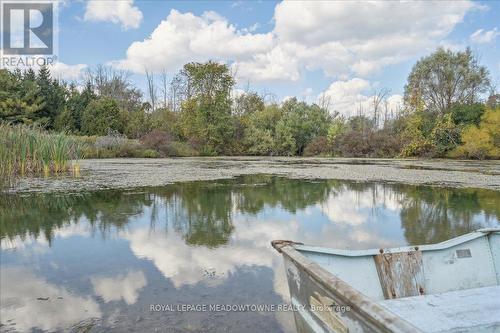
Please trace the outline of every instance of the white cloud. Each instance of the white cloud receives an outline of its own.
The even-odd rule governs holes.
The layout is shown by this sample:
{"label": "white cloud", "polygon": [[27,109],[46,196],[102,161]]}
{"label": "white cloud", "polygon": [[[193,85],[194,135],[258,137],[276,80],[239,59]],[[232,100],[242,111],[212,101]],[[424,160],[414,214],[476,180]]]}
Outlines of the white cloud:
{"label": "white cloud", "polygon": [[133,6],[133,0],[109,0],[105,1],[99,0],[91,0],[87,2],[86,11],[84,15],[84,21],[100,21],[111,22],[116,24],[120,23],[123,29],[138,28],[142,22],[143,16],[142,12],[137,7]]}
{"label": "white cloud", "polygon": [[[319,99],[327,100],[329,102],[331,111],[336,111],[347,117],[356,115],[361,108],[363,114],[368,115],[372,112],[373,92],[376,88],[375,86],[368,81],[360,78],[354,78],[349,80],[333,82],[318,98]],[[393,95],[387,96],[387,108],[394,111],[401,107],[403,96],[395,94]]]}
{"label": "white cloud", "polygon": [[461,22],[468,11],[479,6],[469,1],[452,2],[442,1],[400,2],[294,1],[283,1],[276,6],[274,15],[275,29],[268,34],[253,34],[254,27],[240,30],[212,11],[199,16],[189,13],[181,13],[173,9],[147,39],[133,43],[129,48],[125,59],[114,63],[118,66],[142,73],[145,67],[153,70],[166,69],[175,70],[186,62],[213,59],[229,62],[241,81],[299,80],[304,70],[321,70],[328,76],[340,78],[349,75],[365,77],[387,66],[432,50]]}
{"label": "white cloud", "polygon": [[494,29],[487,31],[483,29],[480,29],[476,31],[470,35],[470,40],[475,43],[488,43],[493,41],[497,38],[496,37],[500,36],[500,33],[496,27]]}
{"label": "white cloud", "polygon": [[279,46],[266,53],[259,53],[255,55],[250,60],[235,62],[232,67],[238,78],[244,80],[261,81],[282,80],[297,81],[300,77],[298,66],[297,59],[283,49],[283,48]]}
{"label": "white cloud", "polygon": [[64,80],[76,80],[80,79],[82,75],[84,70],[88,67],[86,64],[69,65],[61,62],[58,62],[52,65],[51,65],[50,69],[52,77],[57,79]]}
{"label": "white cloud", "polygon": [[386,66],[403,60],[435,46],[439,40],[447,36],[462,19],[467,11],[474,7],[473,3],[466,1],[450,3],[445,1],[431,2],[368,2],[322,1],[307,2],[293,1],[284,1],[277,5],[275,11],[275,33],[280,44],[285,43],[295,45],[295,48],[307,50],[298,54],[300,61],[307,67],[322,68],[327,75],[335,75],[344,72],[348,69],[355,74],[365,76]]}
{"label": "white cloud", "polygon": [[182,13],[172,9],[167,18],[163,20],[147,39],[133,43],[128,49],[126,59],[114,63],[119,67],[142,73],[147,68],[153,71],[158,71],[163,69],[175,70],[184,64],[191,61],[204,61],[209,59],[218,60],[248,59],[254,54],[259,54],[270,49],[272,42],[272,34],[255,34],[247,33],[237,30],[235,26],[228,23],[225,19],[214,12],[206,12],[201,16],[197,16],[191,13]]}
{"label": "white cloud", "polygon": [[338,41],[369,40],[379,39],[383,36],[415,36],[419,35],[426,38],[437,38],[446,36],[463,17],[467,10],[472,9],[473,3],[466,1],[455,2],[451,1],[419,2],[346,2],[318,1],[313,2],[305,1],[285,1],[277,5],[275,12],[276,26],[275,30],[280,39],[287,41],[293,41],[308,45],[319,45],[334,40]]}
{"label": "white cloud", "polygon": [[105,302],[124,300],[129,305],[134,304],[138,298],[139,291],[147,285],[146,277],[142,271],[130,271],[126,276],[120,275],[113,277],[97,277],[91,278],[91,282],[93,286],[95,293],[103,298]]}

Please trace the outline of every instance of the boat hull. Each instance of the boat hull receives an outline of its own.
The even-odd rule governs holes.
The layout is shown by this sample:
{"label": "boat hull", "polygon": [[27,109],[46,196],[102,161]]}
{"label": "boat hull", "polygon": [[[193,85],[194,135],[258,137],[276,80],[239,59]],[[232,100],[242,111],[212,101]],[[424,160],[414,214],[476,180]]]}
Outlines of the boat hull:
{"label": "boat hull", "polygon": [[402,333],[411,332],[420,332],[418,329],[371,300],[344,282],[328,272],[315,263],[308,260],[291,247],[282,248],[288,284],[295,316],[296,325],[299,332],[325,332],[332,333],[373,332],[377,333],[396,332]]}
{"label": "boat hull", "polygon": [[[292,304],[295,310],[295,319],[298,332],[333,332],[337,333],[368,332],[430,332],[425,316],[415,319],[410,308],[406,315],[401,315],[406,304],[423,304],[420,310],[429,312],[429,319],[437,309],[424,310],[427,300],[449,297],[454,298],[469,295],[471,302],[470,307],[464,306],[467,316],[460,315],[459,311],[453,310],[447,316],[456,313],[457,318],[449,322],[450,332],[454,332],[454,325],[462,319],[468,321],[461,324],[465,332],[474,332],[474,328],[487,323],[491,332],[500,332],[500,308],[485,301],[484,291],[474,291],[473,288],[491,288],[496,293],[500,292],[499,282],[500,256],[500,229],[483,229],[442,243],[427,245],[388,249],[379,249],[359,251],[338,250],[304,245],[288,241],[273,241],[272,245],[283,255]],[[485,308],[479,304],[490,304],[491,317],[499,320],[485,320]],[[451,310],[442,305],[443,314]],[[472,329],[467,331],[467,324]],[[391,310],[392,306],[399,311]]]}

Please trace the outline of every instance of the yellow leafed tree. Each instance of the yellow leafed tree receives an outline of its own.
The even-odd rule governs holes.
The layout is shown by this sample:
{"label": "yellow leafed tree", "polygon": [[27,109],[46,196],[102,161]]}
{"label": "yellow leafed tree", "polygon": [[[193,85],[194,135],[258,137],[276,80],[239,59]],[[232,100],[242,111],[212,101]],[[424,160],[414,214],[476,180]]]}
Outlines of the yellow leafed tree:
{"label": "yellow leafed tree", "polygon": [[483,159],[485,158],[496,159],[500,158],[500,108],[488,109],[484,114],[478,127],[473,125],[465,129],[462,134],[462,145],[457,148],[452,154],[453,157],[461,157]]}

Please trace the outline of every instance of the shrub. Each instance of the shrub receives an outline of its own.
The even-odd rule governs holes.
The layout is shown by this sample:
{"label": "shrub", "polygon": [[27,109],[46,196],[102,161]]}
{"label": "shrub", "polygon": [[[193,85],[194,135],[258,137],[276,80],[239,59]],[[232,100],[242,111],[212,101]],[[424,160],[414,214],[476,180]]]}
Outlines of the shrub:
{"label": "shrub", "polygon": [[330,143],[327,137],[323,136],[320,136],[315,138],[308,144],[304,150],[304,156],[324,156],[328,155],[332,153],[332,148]]}
{"label": "shrub", "polygon": [[369,139],[367,135],[363,133],[356,130],[350,130],[342,134],[337,137],[333,144],[333,151],[336,156],[351,157],[369,157],[372,148],[370,145]]}
{"label": "shrub", "polygon": [[166,131],[156,129],[141,137],[140,141],[144,147],[148,148],[151,151],[155,151],[156,153],[155,157],[182,157],[195,156],[199,155],[198,151],[195,149],[188,143],[176,141],[172,141],[172,135]]}
{"label": "shrub", "polygon": [[156,150],[164,150],[169,145],[172,140],[171,136],[168,132],[156,129],[141,137],[140,141],[145,147]]}
{"label": "shrub", "polygon": [[370,157],[388,158],[397,156],[401,150],[402,146],[401,140],[397,134],[392,131],[385,129],[383,129],[372,133],[369,140],[371,149],[370,150]]}
{"label": "shrub", "polygon": [[161,157],[160,153],[154,150],[150,149],[145,149],[147,150],[142,151],[142,156],[140,157],[147,158],[156,158]]}
{"label": "shrub", "polygon": [[198,156],[199,154],[197,150],[196,150],[187,143],[183,142],[175,141],[169,144],[166,152],[166,156],[179,157],[183,157]]}
{"label": "shrub", "polygon": [[95,147],[99,149],[114,149],[118,147],[120,147],[127,144],[128,140],[125,136],[116,131],[110,130],[109,128],[107,136],[106,134],[106,136],[97,137],[95,141]]}

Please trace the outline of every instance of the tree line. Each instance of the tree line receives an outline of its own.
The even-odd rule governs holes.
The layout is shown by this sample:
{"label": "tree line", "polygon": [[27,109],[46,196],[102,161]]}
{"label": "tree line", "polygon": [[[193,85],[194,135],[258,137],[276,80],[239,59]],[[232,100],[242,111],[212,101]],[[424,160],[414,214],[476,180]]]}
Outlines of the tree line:
{"label": "tree line", "polygon": [[204,63],[188,63],[170,81],[164,72],[157,76],[146,71],[147,87],[146,96],[132,84],[128,73],[101,66],[87,72],[81,85],[52,79],[49,68],[43,66],[36,74],[33,69],[8,71],[4,69],[0,70],[0,122],[40,126],[49,131],[56,131],[89,138],[105,137],[112,133],[122,135],[153,151],[153,156],[192,155],[247,155],[385,157],[443,157],[500,158],[500,97],[492,86],[488,70],[480,64],[469,49],[459,52],[439,49],[415,63],[408,77],[404,95],[404,106],[394,114],[387,109],[387,90],[381,90],[374,95],[370,112],[361,112],[348,118],[341,115],[343,110],[329,110],[326,101],[311,104],[292,98],[280,103],[250,91],[234,96],[235,79],[227,65],[211,61]]}

